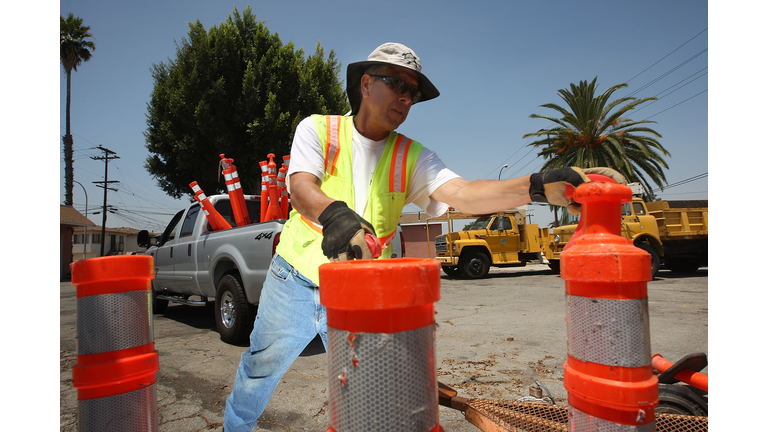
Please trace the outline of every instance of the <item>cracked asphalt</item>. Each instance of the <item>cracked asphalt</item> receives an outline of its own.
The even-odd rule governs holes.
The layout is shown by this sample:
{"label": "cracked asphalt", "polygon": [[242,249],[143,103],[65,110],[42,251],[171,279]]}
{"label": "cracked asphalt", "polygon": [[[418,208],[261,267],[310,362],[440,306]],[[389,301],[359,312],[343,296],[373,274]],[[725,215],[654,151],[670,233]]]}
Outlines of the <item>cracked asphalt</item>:
{"label": "cracked asphalt", "polygon": [[[488,278],[474,281],[450,279],[443,274],[441,281],[441,299],[436,305],[437,340],[436,352],[438,380],[456,389],[461,397],[515,400],[529,395],[529,387],[537,381],[549,392],[557,404],[567,404],[567,395],[563,387],[562,366],[566,358],[565,297],[563,280],[543,265],[530,265],[524,268],[492,269]],[[159,371],[157,375],[157,409],[161,431],[221,431],[226,398],[230,392],[241,353],[247,348],[222,343],[217,334],[211,306],[197,307],[170,304],[165,313],[153,315],[154,342],[159,354]],[[708,269],[701,269],[693,275],[677,276],[663,269],[648,286],[652,353],[660,353],[671,362],[693,352],[708,352]],[[259,422],[261,430],[326,432],[328,428],[327,383],[327,362],[322,343],[315,338],[283,378]],[[61,282],[60,290],[60,431],[77,431],[77,392],[72,386],[71,371],[76,362],[76,290],[69,282]],[[440,423],[447,432],[478,431],[459,411],[440,406]]]}

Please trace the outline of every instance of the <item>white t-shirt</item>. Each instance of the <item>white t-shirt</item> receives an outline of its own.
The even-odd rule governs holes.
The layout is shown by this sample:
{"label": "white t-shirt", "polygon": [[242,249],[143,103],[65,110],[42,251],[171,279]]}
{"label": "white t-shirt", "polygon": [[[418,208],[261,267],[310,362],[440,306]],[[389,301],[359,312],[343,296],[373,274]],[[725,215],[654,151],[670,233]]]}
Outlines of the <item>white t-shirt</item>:
{"label": "white t-shirt", "polygon": [[[413,203],[434,218],[446,212],[449,206],[444,203],[433,200],[430,196],[435,190],[448,181],[459,176],[447,168],[435,153],[425,147],[420,153],[409,188],[406,192],[406,204]],[[292,146],[289,168],[286,178],[287,187],[290,193],[290,175],[296,172],[308,172],[322,180],[324,176],[324,156],[319,137],[311,116],[301,121],[296,130]],[[366,205],[369,188],[375,168],[386,144],[386,139],[379,141],[373,141],[361,135],[353,127],[353,182],[355,190],[355,211],[362,216]]]}

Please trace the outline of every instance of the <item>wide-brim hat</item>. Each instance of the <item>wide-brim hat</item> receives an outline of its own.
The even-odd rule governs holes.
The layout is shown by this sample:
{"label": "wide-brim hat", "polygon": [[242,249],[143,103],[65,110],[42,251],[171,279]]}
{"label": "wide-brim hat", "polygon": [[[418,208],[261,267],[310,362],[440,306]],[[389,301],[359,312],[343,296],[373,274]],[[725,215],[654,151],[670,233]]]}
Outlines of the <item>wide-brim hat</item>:
{"label": "wide-brim hat", "polygon": [[[409,48],[402,44],[389,42],[381,45],[374,50],[368,57],[366,61],[350,63],[347,68],[347,93],[352,109],[352,115],[357,114],[361,101],[361,96],[359,89],[362,76],[368,67],[379,64],[392,65],[408,68],[416,72],[419,78],[419,89],[422,95],[419,102],[423,102],[438,97],[440,93],[427,77],[421,72],[422,68],[420,58]],[[356,85],[358,91],[354,91]]]}

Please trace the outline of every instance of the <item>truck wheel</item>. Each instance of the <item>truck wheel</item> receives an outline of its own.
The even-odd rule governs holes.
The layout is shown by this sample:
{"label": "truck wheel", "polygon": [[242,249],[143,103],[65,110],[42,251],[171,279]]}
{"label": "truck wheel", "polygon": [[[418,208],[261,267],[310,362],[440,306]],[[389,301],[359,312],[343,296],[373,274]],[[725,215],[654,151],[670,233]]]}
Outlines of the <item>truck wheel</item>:
{"label": "truck wheel", "polygon": [[461,277],[461,271],[457,268],[459,267],[454,267],[442,266],[442,270],[446,273],[445,274],[452,278],[457,278]]}
{"label": "truck wheel", "polygon": [[168,300],[158,299],[157,296],[158,293],[153,288],[152,293],[152,310],[153,314],[160,314],[164,313],[167,308],[169,301]]}
{"label": "truck wheel", "polygon": [[642,244],[636,244],[635,246],[647,252],[651,255],[652,277],[656,276],[659,270],[660,266],[660,262],[658,254],[656,252],[650,245],[641,243]]}
{"label": "truck wheel", "polygon": [[462,275],[468,278],[473,279],[484,278],[489,273],[490,262],[487,256],[481,252],[472,252],[461,257],[459,265]]}
{"label": "truck wheel", "polygon": [[548,266],[549,266],[551,270],[552,270],[556,273],[560,274],[560,260],[549,260]]}
{"label": "truck wheel", "polygon": [[666,264],[667,268],[673,272],[680,273],[694,273],[699,269],[699,265],[697,259],[691,259],[679,258],[677,259],[669,259]]}
{"label": "truck wheel", "polygon": [[248,337],[253,327],[253,317],[251,311],[252,309],[247,301],[240,281],[234,274],[227,274],[221,278],[218,284],[216,293],[215,302],[216,325],[222,341],[232,344],[236,344],[245,341]]}

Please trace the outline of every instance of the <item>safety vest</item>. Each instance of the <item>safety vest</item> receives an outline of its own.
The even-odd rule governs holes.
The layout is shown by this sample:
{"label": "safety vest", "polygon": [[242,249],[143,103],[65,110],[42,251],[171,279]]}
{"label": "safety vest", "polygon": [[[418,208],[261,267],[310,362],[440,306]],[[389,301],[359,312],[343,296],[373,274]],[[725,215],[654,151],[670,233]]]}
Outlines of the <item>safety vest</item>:
{"label": "safety vest", "polygon": [[[362,217],[373,226],[382,245],[382,258],[390,258],[392,253],[391,243],[394,238],[418,157],[423,146],[399,133],[390,132],[381,157],[377,163],[368,193],[368,200]],[[354,209],[355,201],[352,171],[354,117],[312,115],[325,157],[324,179],[320,188],[328,197],[345,202],[349,207]],[[296,210],[292,210],[288,220],[284,226],[276,252],[314,283],[319,285],[319,265],[329,262],[322,252],[322,227],[301,216]]]}

